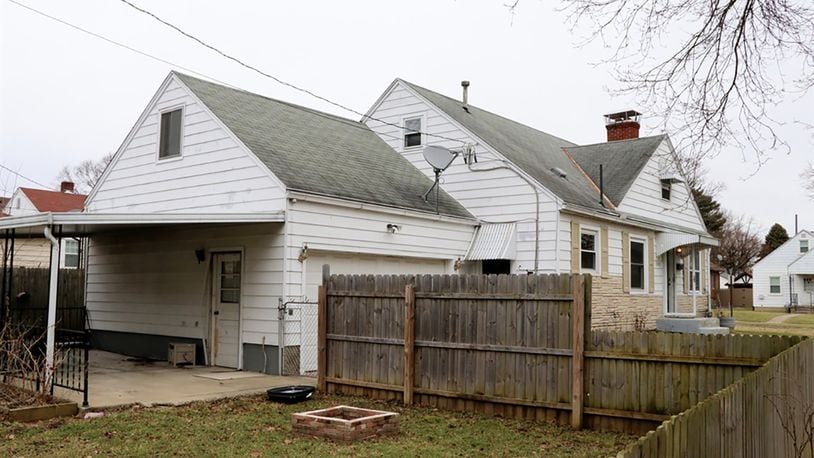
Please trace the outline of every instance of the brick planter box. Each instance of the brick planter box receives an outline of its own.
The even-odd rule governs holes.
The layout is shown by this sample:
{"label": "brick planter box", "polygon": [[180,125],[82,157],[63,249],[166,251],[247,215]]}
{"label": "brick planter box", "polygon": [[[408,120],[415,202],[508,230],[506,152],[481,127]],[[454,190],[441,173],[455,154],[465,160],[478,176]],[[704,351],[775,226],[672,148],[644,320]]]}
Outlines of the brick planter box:
{"label": "brick planter box", "polygon": [[362,440],[373,436],[399,433],[399,413],[365,409],[342,405],[320,410],[292,414],[292,422],[294,431],[304,434],[345,442],[352,442]]}

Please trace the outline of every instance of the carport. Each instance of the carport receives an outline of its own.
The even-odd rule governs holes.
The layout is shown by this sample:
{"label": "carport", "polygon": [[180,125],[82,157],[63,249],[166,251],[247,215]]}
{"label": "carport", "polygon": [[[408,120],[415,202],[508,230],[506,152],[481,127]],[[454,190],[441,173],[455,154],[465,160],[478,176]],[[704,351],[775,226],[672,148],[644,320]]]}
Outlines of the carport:
{"label": "carport", "polygon": [[[28,216],[8,217],[0,219],[0,233],[4,238],[2,286],[2,309],[0,315],[0,325],[12,318],[9,313],[12,272],[14,265],[14,241],[19,238],[42,237],[51,242],[47,308],[42,321],[46,337],[43,350],[46,364],[46,386],[79,392],[85,405],[89,404],[88,385],[103,381],[114,373],[139,374],[137,370],[123,371],[119,363],[119,371],[105,371],[103,365],[114,360],[107,358],[96,364],[90,360],[98,352],[91,352],[87,326],[83,329],[64,330],[57,327],[58,320],[65,320],[61,315],[58,319],[57,292],[60,275],[60,253],[61,239],[67,237],[85,240],[98,235],[116,234],[121,231],[145,231],[146,235],[155,230],[171,228],[228,227],[239,225],[274,223],[284,223],[285,216],[283,211],[270,213],[168,214],[155,213],[147,214],[60,213],[42,213]],[[171,369],[165,365],[166,372],[159,371],[144,377],[155,381],[155,376],[163,374],[171,378],[191,371],[182,369]],[[218,390],[203,389],[197,394],[204,397],[216,395]],[[148,395],[149,391],[134,385],[138,377],[127,376],[136,390]],[[55,361],[55,350],[59,346],[67,351],[59,361]],[[125,392],[129,388],[125,385],[118,384],[115,388]],[[180,383],[180,388],[196,386],[190,383]],[[262,380],[263,387],[273,382],[269,380]],[[189,257],[199,256],[199,253],[190,251]],[[95,394],[90,396],[90,404],[94,405]],[[84,313],[79,322],[86,322]],[[100,382],[100,389],[104,390],[105,384]],[[135,365],[129,365],[129,369],[137,369]],[[80,252],[80,259],[85,254]]]}

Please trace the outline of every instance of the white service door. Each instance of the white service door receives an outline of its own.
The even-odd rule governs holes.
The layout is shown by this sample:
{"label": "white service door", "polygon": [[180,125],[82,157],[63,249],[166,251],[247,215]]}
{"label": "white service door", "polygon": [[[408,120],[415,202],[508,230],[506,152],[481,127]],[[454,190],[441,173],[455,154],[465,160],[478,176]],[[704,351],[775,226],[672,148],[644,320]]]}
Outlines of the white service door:
{"label": "white service door", "polygon": [[[318,289],[322,282],[322,267],[325,263],[330,265],[331,274],[441,274],[446,273],[447,264],[445,260],[418,258],[332,253],[316,253],[312,252],[306,260],[305,293],[307,300],[316,302],[318,298]],[[311,312],[302,314],[301,333],[302,338],[300,356],[301,374],[316,370],[317,362],[317,320],[316,307],[303,309]]]}
{"label": "white service door", "polygon": [[237,253],[213,254],[213,286],[212,331],[213,365],[232,368],[237,368],[239,359],[240,306],[241,294],[241,255]]}

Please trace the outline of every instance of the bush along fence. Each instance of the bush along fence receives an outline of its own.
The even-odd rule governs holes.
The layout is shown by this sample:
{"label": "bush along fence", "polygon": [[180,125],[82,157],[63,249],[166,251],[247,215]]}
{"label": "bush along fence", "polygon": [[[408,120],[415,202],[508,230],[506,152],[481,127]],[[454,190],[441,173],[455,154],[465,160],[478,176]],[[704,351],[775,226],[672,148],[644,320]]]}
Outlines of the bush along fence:
{"label": "bush along fence", "polygon": [[814,457],[814,340],[808,339],[774,357],[765,365],[688,410],[670,419],[619,454],[618,458],[629,458],[653,456],[788,457]]}
{"label": "bush along fence", "polygon": [[513,417],[555,421],[573,426],[643,433],[756,369],[773,356],[801,341],[797,337],[709,336],[638,332],[591,332],[591,277],[578,275],[436,275],[414,276],[330,275],[326,265],[319,300],[318,387],[322,392],[347,394]]}

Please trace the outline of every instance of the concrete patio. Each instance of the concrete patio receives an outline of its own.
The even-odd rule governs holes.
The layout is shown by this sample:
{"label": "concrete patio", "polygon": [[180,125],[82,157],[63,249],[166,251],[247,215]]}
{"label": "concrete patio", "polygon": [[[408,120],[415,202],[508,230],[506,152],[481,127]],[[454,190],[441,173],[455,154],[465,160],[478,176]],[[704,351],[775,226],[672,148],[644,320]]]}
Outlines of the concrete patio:
{"label": "concrete patio", "polygon": [[[272,387],[291,385],[315,385],[317,379],[305,377],[275,376],[252,372],[245,372],[219,367],[197,367],[173,368],[165,361],[144,361],[113,353],[92,350],[90,355],[89,386],[89,403],[91,408],[110,407],[138,403],[147,406],[159,404],[166,405],[177,405],[193,401],[217,399],[261,393]],[[57,388],[56,396],[82,403],[82,393]]]}

